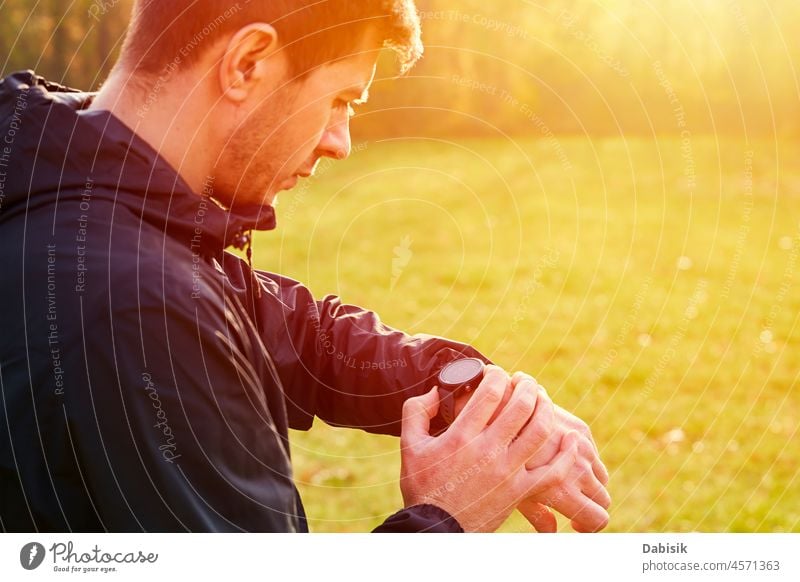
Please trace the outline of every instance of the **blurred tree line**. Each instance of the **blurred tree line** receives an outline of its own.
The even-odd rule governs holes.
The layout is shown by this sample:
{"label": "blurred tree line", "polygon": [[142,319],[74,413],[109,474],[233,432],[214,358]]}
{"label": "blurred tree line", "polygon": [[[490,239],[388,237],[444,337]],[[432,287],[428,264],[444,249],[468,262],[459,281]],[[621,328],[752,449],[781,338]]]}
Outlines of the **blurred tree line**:
{"label": "blurred tree line", "polygon": [[32,69],[50,80],[85,89],[96,89],[109,72],[122,41],[133,0],[0,0],[0,58],[2,63],[1,76],[22,69]]}
{"label": "blurred tree line", "polygon": [[[425,57],[407,78],[379,80],[356,126],[363,136],[408,134],[463,135],[588,133],[592,134],[709,132],[740,134],[799,135],[800,131],[800,45],[794,36],[800,32],[800,1],[791,0],[565,0],[487,2],[480,0],[418,0],[426,47]],[[50,79],[81,88],[96,89],[106,76],[122,41],[133,0],[0,0],[0,56],[4,56],[1,74],[28,67]],[[391,77],[392,69],[383,67],[383,77]]]}

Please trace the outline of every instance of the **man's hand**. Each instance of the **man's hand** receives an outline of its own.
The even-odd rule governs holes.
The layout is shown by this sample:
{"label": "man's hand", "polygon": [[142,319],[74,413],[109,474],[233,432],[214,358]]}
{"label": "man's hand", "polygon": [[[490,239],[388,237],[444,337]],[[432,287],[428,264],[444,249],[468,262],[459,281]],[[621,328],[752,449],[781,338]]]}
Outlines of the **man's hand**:
{"label": "man's hand", "polygon": [[[611,499],[605,487],[608,483],[609,475],[601,460],[590,430],[585,422],[554,404],[554,427],[543,444],[526,463],[526,469],[531,470],[551,462],[561,449],[565,435],[577,432],[578,454],[565,479],[535,497],[528,497],[517,507],[538,532],[555,532],[557,528],[556,519],[549,506],[571,519],[571,526],[578,532],[593,532],[601,530],[607,525],[609,517],[607,512]],[[509,401],[517,386],[523,381],[536,383],[532,376],[521,372],[516,372],[509,383],[491,423]],[[462,395],[456,402],[456,413],[465,408],[470,399],[470,395]]]}
{"label": "man's hand", "polygon": [[[539,466],[550,461],[560,448],[560,441],[567,433],[578,432],[578,456],[566,482],[548,492],[549,496],[547,503],[541,503],[533,499],[527,499],[519,507],[520,511],[539,532],[556,532],[556,520],[547,506],[552,507],[570,519],[572,527],[579,532],[596,532],[606,527],[609,519],[607,511],[611,503],[611,499],[606,489],[609,478],[608,472],[599,457],[599,453],[588,425],[583,421],[560,407],[555,406],[555,415],[554,426],[547,441],[525,465],[529,469]],[[532,376],[518,371],[512,378],[511,385],[512,392],[522,381],[533,381]]]}
{"label": "man's hand", "polygon": [[430,420],[437,414],[439,399],[436,388],[421,396],[407,400],[404,406],[401,440],[401,488],[406,505],[433,504],[445,510],[455,518],[465,531],[493,531],[503,523],[517,505],[526,500],[538,503],[547,500],[543,494],[562,484],[578,458],[578,434],[566,434],[560,439],[559,450],[548,463],[528,470],[524,464],[549,440],[554,420],[553,403],[534,381],[520,380],[501,411],[495,416],[511,381],[508,375],[497,366],[488,366],[483,380],[452,425],[437,438],[430,435]]}

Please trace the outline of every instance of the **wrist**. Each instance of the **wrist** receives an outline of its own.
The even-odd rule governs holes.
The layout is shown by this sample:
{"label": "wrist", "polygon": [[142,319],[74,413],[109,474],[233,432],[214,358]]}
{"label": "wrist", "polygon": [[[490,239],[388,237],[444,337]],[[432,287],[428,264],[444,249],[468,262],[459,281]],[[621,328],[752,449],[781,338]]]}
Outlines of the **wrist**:
{"label": "wrist", "polygon": [[468,400],[472,391],[477,388],[483,378],[485,370],[485,363],[477,358],[469,357],[454,360],[447,363],[440,369],[437,375],[437,383],[439,398],[439,412],[443,420],[450,425]]}

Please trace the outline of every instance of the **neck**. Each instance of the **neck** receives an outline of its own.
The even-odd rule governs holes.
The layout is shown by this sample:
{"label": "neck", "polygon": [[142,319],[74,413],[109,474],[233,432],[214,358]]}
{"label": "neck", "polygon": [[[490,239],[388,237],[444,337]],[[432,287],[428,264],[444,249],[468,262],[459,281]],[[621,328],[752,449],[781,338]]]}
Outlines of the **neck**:
{"label": "neck", "polygon": [[152,147],[175,169],[194,192],[200,193],[214,163],[210,156],[208,129],[204,121],[208,108],[197,102],[201,93],[196,86],[176,76],[161,84],[147,80],[142,82],[121,71],[114,71],[93,100],[89,109],[109,111]]}

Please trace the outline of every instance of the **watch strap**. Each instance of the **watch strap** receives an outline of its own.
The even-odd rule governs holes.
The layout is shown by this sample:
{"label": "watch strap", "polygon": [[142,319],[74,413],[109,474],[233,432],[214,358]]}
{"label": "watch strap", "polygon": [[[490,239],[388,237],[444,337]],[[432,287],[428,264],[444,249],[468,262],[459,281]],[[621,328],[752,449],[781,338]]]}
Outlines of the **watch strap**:
{"label": "watch strap", "polygon": [[443,421],[449,426],[455,418],[455,394],[458,390],[447,390],[440,387],[438,389],[440,397],[439,404],[439,414]]}

